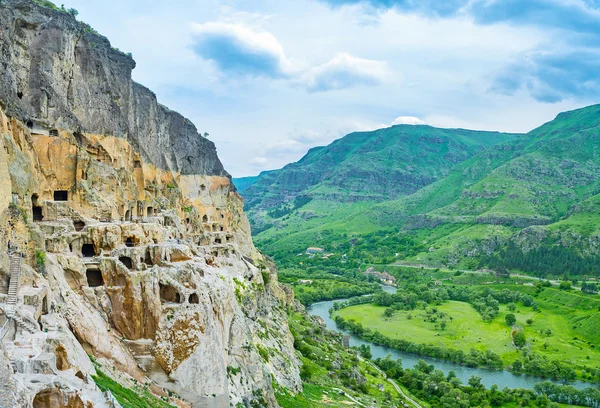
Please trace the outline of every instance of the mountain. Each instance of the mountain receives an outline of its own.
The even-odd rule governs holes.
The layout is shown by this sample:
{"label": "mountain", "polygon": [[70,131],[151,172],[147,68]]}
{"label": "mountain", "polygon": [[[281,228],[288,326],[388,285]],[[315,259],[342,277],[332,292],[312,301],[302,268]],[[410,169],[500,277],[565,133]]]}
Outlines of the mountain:
{"label": "mountain", "polygon": [[381,202],[412,194],[424,187],[448,175],[453,166],[499,143],[517,139],[519,135],[494,132],[486,132],[457,129],[440,129],[428,126],[397,125],[392,127],[373,131],[352,133],[324,147],[313,148],[298,162],[290,164],[279,170],[261,173],[255,181],[242,191],[245,202],[245,209],[249,215],[254,234],[260,240],[274,234],[283,235],[310,227],[318,226]]}
{"label": "mountain", "polygon": [[191,121],[161,105],[153,92],[132,80],[134,60],[65,9],[44,0],[7,0],[0,2],[0,66],[0,309],[0,406],[13,407],[181,407],[278,406],[274,390],[294,393],[301,390],[300,366],[286,312],[294,297],[278,284],[276,267],[254,248],[241,199],[221,163],[212,142],[200,135]]}
{"label": "mountain", "polygon": [[[439,166],[442,176],[406,194],[390,195],[389,199],[361,207],[331,202],[328,215],[316,222],[306,217],[311,204],[296,208],[290,205],[288,214],[275,219],[267,214],[281,215],[274,210],[282,207],[275,204],[259,213],[252,206],[258,193],[250,189],[244,197],[248,200],[252,222],[257,226],[264,216],[272,226],[256,235],[258,244],[268,253],[283,251],[300,251],[305,245],[328,246],[320,238],[328,232],[355,235],[382,230],[399,231],[424,244],[427,249],[405,261],[436,265],[477,266],[493,266],[497,268],[530,269],[537,273],[557,273],[561,270],[583,273],[596,265],[589,258],[598,254],[597,206],[600,190],[600,104],[560,114],[555,119],[521,136],[506,135],[505,140],[493,139],[463,160],[443,166],[442,161],[422,161],[412,169],[421,174],[431,174],[435,170],[426,165]],[[361,172],[345,181],[343,185],[364,186],[364,196],[381,189],[370,179],[364,180]],[[309,197],[318,197],[322,183],[303,192]],[[337,154],[361,162],[361,153],[353,157],[351,148]],[[551,253],[555,244],[568,248],[562,255]],[[410,147],[395,145],[397,149],[424,149],[418,144]],[[322,170],[303,177],[307,179],[321,177]],[[391,173],[383,167],[379,179],[385,179]],[[561,256],[570,259],[571,266],[556,258]],[[357,188],[345,197],[361,195]],[[260,178],[252,188],[257,189],[262,185]],[[297,169],[304,160],[291,166]],[[419,128],[414,131],[426,131],[430,128]]]}
{"label": "mountain", "polygon": [[249,177],[233,178],[232,177],[232,182],[233,182],[236,188],[240,193],[245,190],[250,186],[252,185],[258,180],[260,176],[247,176]]}

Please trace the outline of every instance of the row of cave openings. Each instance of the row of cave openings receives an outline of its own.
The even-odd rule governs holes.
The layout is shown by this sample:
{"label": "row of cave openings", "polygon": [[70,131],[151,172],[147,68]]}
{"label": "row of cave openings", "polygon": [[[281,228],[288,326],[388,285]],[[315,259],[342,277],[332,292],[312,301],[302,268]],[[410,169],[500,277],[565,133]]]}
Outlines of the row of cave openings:
{"label": "row of cave openings", "polygon": [[[144,208],[143,204],[139,203],[138,202],[137,215],[143,217],[149,217],[158,215],[159,210],[151,206]],[[124,221],[131,221],[134,213],[134,207],[130,207],[122,212]]]}
{"label": "row of cave openings", "polygon": [[[58,130],[56,129],[52,129],[48,130],[48,136],[58,137],[59,135]],[[32,133],[36,133],[36,131],[34,128],[34,122],[30,120],[26,122],[26,125],[30,130],[34,130]],[[21,95],[20,98],[22,97],[22,93],[18,92],[17,96]],[[39,128],[37,131],[38,132],[40,132]]]}
{"label": "row of cave openings", "polygon": [[[36,221],[43,221],[43,213],[42,208],[39,203],[39,198],[38,194],[33,194],[31,197],[32,208],[33,220]],[[66,202],[69,198],[69,194],[68,190],[55,190],[53,193],[53,200],[60,202]]]}
{"label": "row of cave openings", "polygon": [[[160,298],[162,303],[175,303],[179,304],[184,303],[184,298],[175,287],[170,285],[159,283],[160,293]],[[189,304],[199,304],[199,297],[197,293],[191,293],[187,299]]]}

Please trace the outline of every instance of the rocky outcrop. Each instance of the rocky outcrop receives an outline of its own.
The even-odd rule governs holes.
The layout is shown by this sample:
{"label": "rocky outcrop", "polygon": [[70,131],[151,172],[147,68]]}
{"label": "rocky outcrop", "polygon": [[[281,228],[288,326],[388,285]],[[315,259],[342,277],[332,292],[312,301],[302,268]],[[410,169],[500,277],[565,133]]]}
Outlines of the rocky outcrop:
{"label": "rocky outcrop", "polygon": [[228,176],[217,156],[214,144],[200,134],[188,119],[158,103],[154,93],[132,80],[131,73],[136,64],[132,57],[112,47],[109,41],[67,13],[40,6],[29,0],[10,0],[0,3],[0,62],[3,74],[0,78],[0,98],[8,115],[20,119],[39,132],[48,134],[51,130],[58,129],[107,135],[125,138],[147,163],[153,164],[159,168],[187,174],[202,174]]}
{"label": "rocky outcrop", "polygon": [[15,378],[15,397],[25,406],[118,407],[113,397],[98,388],[93,379],[100,369],[128,389],[143,386],[158,397],[180,407],[228,407],[232,405],[276,406],[272,383],[297,391],[301,388],[298,365],[285,309],[293,303],[293,295],[279,288],[275,266],[254,248],[242,202],[218,160],[212,143],[198,135],[193,125],[179,115],[157,104],[153,93],[132,82],[129,75],[134,63],[128,56],[110,48],[109,42],[63,12],[44,8],[29,1],[13,0],[0,4],[2,61],[7,73],[0,83],[0,245],[23,255],[15,308],[10,307],[8,292],[11,280],[7,250],[0,251],[0,325],[6,327],[3,340],[11,367],[5,378]]}

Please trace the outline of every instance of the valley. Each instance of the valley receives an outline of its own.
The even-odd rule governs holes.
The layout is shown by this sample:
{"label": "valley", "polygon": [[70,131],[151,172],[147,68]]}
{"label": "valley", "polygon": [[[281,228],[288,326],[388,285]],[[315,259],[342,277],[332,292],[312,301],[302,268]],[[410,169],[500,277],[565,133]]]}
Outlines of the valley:
{"label": "valley", "polygon": [[[291,286],[297,299],[328,323],[328,328],[351,334],[351,342],[363,356],[383,359],[387,353],[405,360],[402,369],[381,359],[378,366],[399,371],[398,382],[424,403],[442,407],[441,397],[410,381],[423,358],[445,372],[460,371],[465,384],[479,372],[486,387],[528,388],[538,396],[557,386],[550,400],[561,403],[566,395],[593,394],[600,377],[599,321],[598,270],[598,194],[600,190],[600,163],[595,152],[600,148],[600,105],[561,114],[554,120],[524,135],[507,135],[462,156],[446,168],[432,157],[457,147],[457,134],[447,134],[444,143],[421,146],[406,134],[423,141],[439,130],[424,126],[398,126],[369,133],[351,134],[323,148],[312,149],[300,162],[244,180],[243,193],[256,245],[280,266],[280,280]],[[374,172],[384,174],[409,168],[422,174],[439,169],[416,188],[392,188],[355,169],[360,158]],[[374,148],[384,134],[395,149],[410,148],[413,155],[386,161],[387,150]],[[385,280],[398,293],[390,294],[376,286]],[[511,407],[511,403],[497,401],[494,405]],[[585,407],[598,397],[588,397]],[[372,187],[388,189],[377,193]],[[561,384],[571,381],[575,388]]]}

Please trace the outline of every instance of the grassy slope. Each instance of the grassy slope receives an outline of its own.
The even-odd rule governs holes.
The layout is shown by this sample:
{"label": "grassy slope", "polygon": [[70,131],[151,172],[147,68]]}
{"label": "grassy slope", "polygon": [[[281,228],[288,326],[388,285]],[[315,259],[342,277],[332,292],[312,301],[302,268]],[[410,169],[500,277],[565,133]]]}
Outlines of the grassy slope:
{"label": "grassy slope", "polygon": [[[402,125],[370,132],[352,133],[325,147],[313,149],[297,163],[293,163],[280,170],[262,173],[253,184],[242,191],[250,219],[259,232],[255,237],[260,246],[265,241],[281,239],[300,232],[294,239],[309,243],[325,224],[328,228],[343,229],[346,221],[353,214],[366,211],[376,203],[415,192],[424,186],[447,175],[453,166],[469,158],[478,152],[496,144],[515,139],[518,135],[450,129],[439,129],[426,126],[412,126]],[[300,195],[312,197],[312,201],[288,215],[272,218],[266,213],[269,209],[280,208],[285,203]],[[373,231],[376,225],[353,223],[348,226],[348,231],[361,233]],[[270,227],[263,231],[265,225]]]}
{"label": "grassy slope", "polygon": [[[272,246],[278,236],[291,245],[297,237],[304,243],[316,238],[319,232],[326,229],[351,234],[359,234],[384,228],[403,227],[441,251],[434,254],[423,253],[418,258],[435,261],[445,258],[459,245],[475,240],[488,239],[496,236],[508,238],[533,222],[547,223],[550,231],[560,230],[588,236],[598,233],[600,200],[600,105],[561,114],[554,120],[518,139],[495,146],[455,166],[447,176],[406,197],[369,206],[352,214],[354,208],[310,226],[300,222],[276,232],[258,235],[257,240],[260,246],[264,236]],[[423,219],[436,222],[419,222]]]}
{"label": "grassy slope", "polygon": [[[436,307],[453,318],[445,330],[436,330],[433,323],[424,321],[426,314],[423,310],[409,311],[397,311],[393,317],[386,319],[383,315],[385,308],[369,304],[354,306],[335,312],[346,319],[354,319],[369,328],[375,329],[392,338],[400,338],[420,343],[431,343],[435,345],[467,351],[472,348],[484,351],[489,350],[501,356],[505,364],[512,363],[520,354],[511,344],[510,329],[505,322],[505,317],[508,311],[505,305],[501,306],[499,315],[490,323],[483,322],[480,316],[469,303],[449,301]],[[517,324],[523,327],[532,351],[538,354],[579,365],[600,366],[600,350],[591,346],[600,343],[600,333],[597,329],[600,319],[598,312],[600,299],[576,293],[570,293],[551,288],[547,288],[535,299],[542,312],[535,312],[531,308],[519,305],[514,313],[517,318]],[[539,330],[552,329],[552,335],[539,334]],[[525,323],[530,317],[534,322],[531,326]],[[515,285],[503,285],[512,289],[516,289]],[[413,319],[407,319],[410,313]]]}

